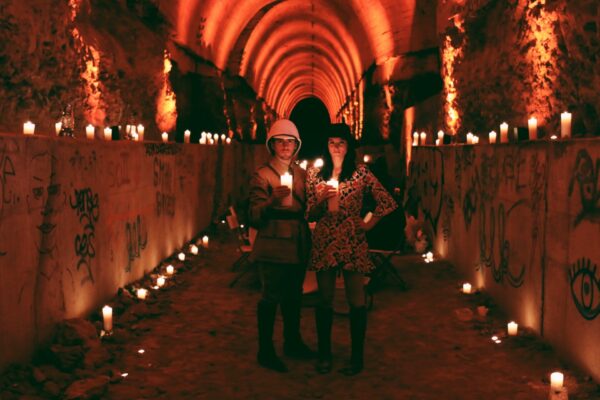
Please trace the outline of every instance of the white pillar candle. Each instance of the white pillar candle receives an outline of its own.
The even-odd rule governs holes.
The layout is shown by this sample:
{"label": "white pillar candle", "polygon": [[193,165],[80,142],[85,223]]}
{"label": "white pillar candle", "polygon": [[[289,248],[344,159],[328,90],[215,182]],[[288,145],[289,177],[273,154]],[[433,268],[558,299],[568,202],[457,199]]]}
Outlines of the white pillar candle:
{"label": "white pillar candle", "polygon": [[218,142],[219,136],[219,134],[215,133],[213,135],[213,140],[216,142]]}
{"label": "white pillar candle", "polygon": [[202,237],[202,246],[207,249],[209,248],[209,237],[206,235]]}
{"label": "white pillar candle", "polygon": [[462,288],[462,292],[465,294],[470,294],[472,290],[472,285],[469,283],[463,283]]}
{"label": "white pillar candle", "polygon": [[371,160],[371,156],[367,154],[363,156],[363,162],[365,163],[369,163]]}
{"label": "white pillar candle", "polygon": [[425,145],[426,143],[427,134],[425,132],[421,132],[420,135],[420,145]]}
{"label": "white pillar candle", "polygon": [[159,276],[156,282],[158,287],[163,287],[166,281],[166,280],[164,276]]}
{"label": "white pillar candle", "polygon": [[495,131],[491,131],[489,134],[489,143],[491,144],[495,144],[497,139],[497,133]]}
{"label": "white pillar candle", "polygon": [[474,144],[478,144],[479,142],[479,136],[475,135],[473,135],[472,142]]}
{"label": "white pillar candle", "polygon": [[108,141],[111,141],[112,139],[112,129],[109,127],[105,127],[103,131],[104,135],[104,139]]}
{"label": "white pillar candle", "polygon": [[55,131],[56,135],[59,135],[61,131],[62,127],[62,121],[61,123],[60,121],[55,123]]}
{"label": "white pillar candle", "polygon": [[199,139],[199,144],[203,145],[207,144],[207,141],[206,136],[204,136]]}
{"label": "white pillar candle", "polygon": [[300,164],[300,167],[305,170],[306,170],[308,165],[308,161],[307,160],[303,160]]}
{"label": "white pillar candle", "polygon": [[132,137],[134,141],[139,141],[139,136],[135,131],[132,133]]}
{"label": "white pillar candle", "polygon": [[530,140],[537,140],[537,120],[535,117],[531,117],[528,121],[529,139]]}
{"label": "white pillar candle", "polygon": [[95,129],[93,125],[89,124],[86,127],[86,138],[89,139],[94,139]]}
{"label": "white pillar candle", "polygon": [[147,289],[143,288],[138,288],[136,294],[137,292],[137,297],[138,299],[145,300],[147,295]]}
{"label": "white pillar candle", "polygon": [[440,146],[441,144],[441,139],[438,138],[437,137],[435,142],[436,146]]}
{"label": "white pillar candle", "polygon": [[166,273],[169,275],[173,275],[174,273],[174,266],[172,265],[168,265],[166,268]]}
{"label": "white pillar candle", "polygon": [[285,172],[280,178],[280,185],[286,187],[290,189],[290,194],[281,200],[281,205],[285,207],[289,207],[292,206],[292,195],[291,191],[293,188],[293,176],[287,172]]}
{"label": "white pillar candle", "polygon": [[137,127],[137,131],[139,138],[140,141],[142,141],[144,140],[144,136],[145,128],[142,124],[139,124]]}
{"label": "white pillar candle", "polygon": [[107,305],[105,305],[102,309],[103,319],[103,323],[104,331],[109,332],[111,332],[113,328],[113,315],[112,313],[113,311],[111,307]]}
{"label": "white pillar candle", "polygon": [[315,168],[319,168],[323,167],[324,163],[323,159],[321,158],[317,158],[314,162],[314,166]]}
{"label": "white pillar candle", "polygon": [[571,126],[572,114],[568,112],[563,112],[561,115],[561,138],[564,139],[571,138]]}
{"label": "white pillar candle", "polygon": [[564,375],[560,372],[552,372],[550,376],[550,379],[551,389],[555,390],[559,390],[562,389],[564,382]]}
{"label": "white pillar candle", "polygon": [[168,141],[168,134],[167,132],[163,132],[161,135],[162,142],[167,143]]}
{"label": "white pillar candle", "polygon": [[126,133],[129,134],[131,133],[131,126],[132,125],[128,124],[126,126]]}
{"label": "white pillar candle", "polygon": [[466,136],[466,144],[473,144],[473,134],[470,132],[468,132]]}
{"label": "white pillar candle", "polygon": [[509,337],[510,336],[516,336],[518,332],[518,325],[516,322],[512,321],[507,324],[507,329]]}
{"label": "white pillar candle", "polygon": [[[328,199],[328,210],[331,212],[335,212],[339,211],[339,193],[336,194],[336,195]],[[334,179],[331,179],[325,183],[329,186],[330,186],[336,190],[336,193],[339,189],[339,184],[338,180]]]}
{"label": "white pillar candle", "polygon": [[23,124],[23,134],[28,135],[33,135],[35,130],[35,124],[29,121],[28,121]]}
{"label": "white pillar candle", "polygon": [[198,247],[194,244],[193,243],[190,247],[190,251],[193,255],[197,255],[199,251]]}
{"label": "white pillar candle", "polygon": [[185,254],[182,252],[181,251],[178,255],[178,259],[181,261],[184,261],[185,259]]}
{"label": "white pillar candle", "polygon": [[227,137],[225,141],[226,141],[226,144],[231,144],[231,138],[229,137]]}
{"label": "white pillar candle", "polygon": [[418,144],[419,139],[419,135],[418,132],[414,132],[413,135],[413,141],[412,145],[415,146],[419,145]]}
{"label": "white pillar candle", "polygon": [[506,122],[502,122],[504,123],[500,124],[500,142],[503,143],[508,143],[508,125]]}
{"label": "white pillar candle", "polygon": [[226,138],[226,135],[224,134],[222,134],[220,138],[221,138],[221,143],[224,143]]}
{"label": "white pillar candle", "polygon": [[185,130],[184,133],[184,143],[190,143],[190,138],[191,134],[190,130]]}
{"label": "white pillar candle", "polygon": [[214,145],[215,143],[214,139],[210,138],[209,139],[209,143],[210,145]]}

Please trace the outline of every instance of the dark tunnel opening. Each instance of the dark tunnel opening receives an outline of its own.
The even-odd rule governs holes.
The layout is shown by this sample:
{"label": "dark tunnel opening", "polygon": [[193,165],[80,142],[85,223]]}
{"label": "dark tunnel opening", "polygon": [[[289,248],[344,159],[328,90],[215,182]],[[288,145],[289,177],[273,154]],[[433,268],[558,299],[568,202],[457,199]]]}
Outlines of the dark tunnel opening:
{"label": "dark tunnel opening", "polygon": [[290,118],[297,126],[303,143],[299,154],[299,158],[304,159],[311,159],[322,155],[324,148],[324,142],[323,138],[325,131],[331,120],[328,112],[323,102],[315,97],[310,97],[300,101],[294,108],[290,114]]}

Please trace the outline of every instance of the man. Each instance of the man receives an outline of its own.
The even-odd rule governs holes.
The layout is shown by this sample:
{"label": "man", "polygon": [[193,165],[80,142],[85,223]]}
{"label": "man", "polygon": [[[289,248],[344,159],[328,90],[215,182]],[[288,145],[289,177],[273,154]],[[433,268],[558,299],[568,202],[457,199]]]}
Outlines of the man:
{"label": "man", "polygon": [[[257,307],[259,346],[257,361],[263,367],[280,372],[288,372],[285,363],[277,356],[273,344],[273,332],[278,303],[281,307],[284,327],[284,354],[289,357],[303,359],[313,358],[314,354],[303,342],[300,333],[300,316],[303,284],[310,243],[308,227],[304,219],[305,201],[305,171],[293,162],[301,146],[301,140],[296,126],[290,120],[280,119],[273,124],[267,135],[266,145],[271,155],[270,160],[256,171],[252,178],[250,186],[249,213],[250,223],[258,232],[253,248],[252,259],[258,263],[262,286],[262,296]],[[281,178],[286,172],[292,175],[292,190],[281,184]]]}

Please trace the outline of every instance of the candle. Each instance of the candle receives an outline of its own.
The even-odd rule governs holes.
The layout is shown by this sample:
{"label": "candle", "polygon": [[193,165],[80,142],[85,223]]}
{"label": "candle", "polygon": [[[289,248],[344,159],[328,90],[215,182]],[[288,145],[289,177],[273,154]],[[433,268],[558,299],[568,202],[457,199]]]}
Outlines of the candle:
{"label": "candle", "polygon": [[190,247],[190,251],[193,255],[197,255],[199,251],[198,247],[194,244],[193,243]]}
{"label": "candle", "polygon": [[225,134],[222,134],[220,138],[221,138],[221,143],[225,142],[226,136]]}
{"label": "candle", "polygon": [[207,249],[209,248],[209,237],[206,235],[202,237],[202,246]]}
{"label": "candle", "polygon": [[364,217],[363,220],[365,224],[368,224],[371,220],[373,216],[373,213],[369,211]]}
{"label": "candle", "polygon": [[208,142],[207,141],[206,136],[202,136],[199,140],[199,144],[204,145]]}
{"label": "candle", "polygon": [[504,123],[500,124],[500,142],[503,143],[508,143],[508,125],[506,122],[502,122]]}
{"label": "candle", "polygon": [[290,194],[281,200],[281,205],[285,207],[289,207],[292,206],[292,194],[291,190],[293,189],[293,176],[287,172],[285,172],[280,178],[280,182],[281,186],[285,186],[290,189]]}
{"label": "candle", "polygon": [[571,126],[572,114],[568,112],[563,112],[561,115],[561,137],[562,139],[566,139],[571,137]]}
{"label": "candle", "polygon": [[61,123],[60,121],[55,123],[55,129],[56,135],[59,135],[61,131],[62,127],[62,121]]}
{"label": "candle", "polygon": [[185,130],[184,133],[184,143],[190,143],[190,138],[191,134],[190,130]]}
{"label": "candle", "polygon": [[144,137],[145,127],[141,124],[140,123],[137,127],[137,132],[139,136],[139,140],[143,141]]}
{"label": "candle", "polygon": [[86,138],[89,139],[94,139],[94,137],[95,129],[93,125],[90,124],[86,126]]}
{"label": "candle", "polygon": [[508,335],[511,336],[516,336],[518,332],[518,325],[516,322],[512,321],[507,324]]}
{"label": "candle", "polygon": [[219,134],[215,133],[213,135],[213,140],[217,142],[218,142],[219,136]]}
{"label": "candle", "polygon": [[126,125],[126,133],[129,134],[131,133],[131,125],[127,124],[129,125]]}
{"label": "candle", "polygon": [[369,155],[364,155],[363,158],[363,162],[365,163],[369,163],[371,160],[371,156]]}
{"label": "candle", "polygon": [[109,332],[111,332],[113,328],[113,316],[112,311],[113,311],[111,307],[107,305],[105,305],[102,309],[104,331]]}
{"label": "candle", "polygon": [[210,138],[209,139],[209,143],[210,145],[214,145],[215,143],[214,139]]}
{"label": "candle", "polygon": [[163,276],[159,276],[156,282],[158,287],[163,287],[166,281],[165,277]]}
{"label": "candle", "polygon": [[495,144],[497,139],[497,133],[495,131],[491,131],[489,134],[489,143],[491,144]]}
{"label": "candle", "polygon": [[29,121],[27,121],[27,122],[23,124],[23,134],[28,135],[32,135],[34,134],[35,126],[36,125]]}
{"label": "candle", "polygon": [[537,120],[535,117],[531,117],[528,121],[529,139],[530,140],[537,140]]}
{"label": "candle", "polygon": [[137,292],[137,297],[138,299],[145,300],[147,295],[147,289],[143,288],[138,288],[136,294]]}
{"label": "candle", "polygon": [[462,288],[462,292],[465,294],[470,294],[472,290],[472,285],[469,283],[463,283]]}
{"label": "candle", "polygon": [[556,140],[559,138],[554,134],[549,138],[552,140]]}
{"label": "candle", "polygon": [[300,164],[300,167],[305,170],[306,170],[308,165],[308,161],[307,160],[303,160]]}
{"label": "candle", "polygon": [[135,131],[132,133],[132,137],[134,141],[138,141],[139,140],[139,136]]}
{"label": "candle", "polygon": [[168,134],[167,132],[163,132],[161,135],[162,142],[167,143],[168,141]]}
{"label": "candle", "polygon": [[420,145],[425,145],[426,143],[427,134],[425,132],[421,132],[420,137]]}
{"label": "candle", "polygon": [[479,136],[475,135],[473,135],[473,139],[472,140],[473,144],[478,144],[479,142]]}
{"label": "candle", "polygon": [[231,144],[231,138],[229,137],[226,138],[226,143],[229,144]]}
{"label": "candle", "polygon": [[[339,194],[336,194],[336,195],[328,199],[328,210],[331,212],[335,212],[339,211]],[[339,182],[335,179],[331,179],[325,183],[327,184],[327,185],[332,187],[333,188],[337,191],[339,190]]]}
{"label": "candle", "polygon": [[418,132],[414,132],[413,135],[413,141],[412,145],[415,146],[417,146],[419,143],[418,144],[419,136]]}
{"label": "candle", "polygon": [[550,376],[550,379],[551,389],[555,390],[559,390],[562,389],[564,382],[564,375],[560,372],[552,372]]}
{"label": "candle", "polygon": [[173,275],[174,273],[174,267],[173,265],[169,265],[166,267],[166,271],[168,275]]}
{"label": "candle", "polygon": [[178,255],[178,259],[181,261],[184,261],[185,259],[185,254],[182,252],[181,251]]}
{"label": "candle", "polygon": [[466,143],[469,144],[473,144],[473,134],[470,132],[468,132],[466,136]]}
{"label": "candle", "polygon": [[435,142],[436,146],[440,146],[441,144],[441,140],[440,138],[436,138],[436,141]]}
{"label": "candle", "polygon": [[324,162],[322,158],[317,158],[314,163],[314,167],[317,168],[321,168],[324,164]]}
{"label": "candle", "polygon": [[111,141],[112,139],[112,129],[109,127],[105,127],[103,133],[104,131],[104,139],[108,141]]}

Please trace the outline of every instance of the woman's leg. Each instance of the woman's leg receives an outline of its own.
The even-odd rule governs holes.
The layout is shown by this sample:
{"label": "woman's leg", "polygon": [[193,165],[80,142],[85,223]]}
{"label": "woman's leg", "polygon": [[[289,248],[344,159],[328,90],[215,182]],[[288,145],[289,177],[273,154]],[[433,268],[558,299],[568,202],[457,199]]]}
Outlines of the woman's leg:
{"label": "woman's leg", "polygon": [[317,372],[324,374],[330,372],[332,368],[331,341],[331,333],[333,318],[333,311],[332,306],[334,298],[336,275],[336,270],[329,270],[327,271],[321,271],[316,273],[319,296],[319,302],[315,310],[315,314],[318,342],[318,355],[319,359],[316,368]]}
{"label": "woman's leg", "polygon": [[349,376],[358,374],[363,368],[364,341],[366,332],[367,316],[367,312],[365,304],[364,279],[364,275],[360,272],[348,271],[344,270],[344,281],[347,299],[350,306],[350,329],[352,344],[352,349],[350,365],[340,370],[344,374]]}
{"label": "woman's leg", "polygon": [[307,346],[302,339],[300,326],[302,302],[302,289],[306,270],[304,265],[291,265],[285,265],[287,277],[283,283],[283,289],[281,303],[280,305],[283,319],[284,330],[284,354],[289,357],[299,359],[306,359],[315,358],[316,353]]}

